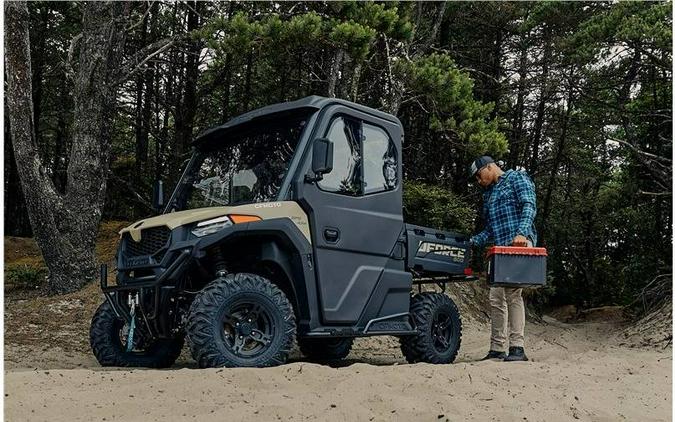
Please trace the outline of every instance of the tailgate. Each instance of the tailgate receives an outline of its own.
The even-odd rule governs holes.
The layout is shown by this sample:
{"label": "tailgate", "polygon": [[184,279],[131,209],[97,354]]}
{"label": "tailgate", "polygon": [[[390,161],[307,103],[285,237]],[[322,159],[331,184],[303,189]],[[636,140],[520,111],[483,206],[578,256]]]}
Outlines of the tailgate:
{"label": "tailgate", "polygon": [[462,234],[406,224],[407,249],[406,262],[408,268],[420,274],[442,274],[463,275],[470,262],[471,249],[468,236]]}

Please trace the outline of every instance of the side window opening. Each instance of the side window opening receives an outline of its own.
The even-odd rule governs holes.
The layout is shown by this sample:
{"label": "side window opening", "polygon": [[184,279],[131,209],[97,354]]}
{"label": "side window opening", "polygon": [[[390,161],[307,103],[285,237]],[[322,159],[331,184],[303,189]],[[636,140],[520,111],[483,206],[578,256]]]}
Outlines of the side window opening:
{"label": "side window opening", "polygon": [[353,196],[357,196],[361,194],[361,141],[361,128],[358,122],[342,117],[338,117],[332,123],[329,129],[327,136],[333,143],[334,153],[333,170],[324,176],[323,180],[319,181],[318,186],[323,190]]}
{"label": "side window opening", "polygon": [[376,126],[365,123],[363,125],[363,138],[364,160],[363,164],[364,170],[364,193],[368,194],[391,190],[395,189],[397,185],[397,160],[396,151],[393,142],[388,135],[383,129]]}
{"label": "side window opening", "polygon": [[325,136],[333,142],[334,154],[333,170],[327,174],[318,183],[319,188],[325,191],[352,196],[361,196],[395,189],[398,185],[397,164],[397,153],[393,142],[385,130],[377,126],[343,116],[339,116],[333,120]]}

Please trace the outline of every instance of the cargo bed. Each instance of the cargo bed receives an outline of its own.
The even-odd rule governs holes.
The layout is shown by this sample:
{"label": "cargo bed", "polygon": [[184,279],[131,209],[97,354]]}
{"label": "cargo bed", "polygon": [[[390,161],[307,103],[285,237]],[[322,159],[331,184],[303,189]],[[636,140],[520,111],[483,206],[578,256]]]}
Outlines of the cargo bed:
{"label": "cargo bed", "polygon": [[408,224],[406,224],[406,242],[407,246],[406,261],[406,266],[415,276],[414,282],[426,282],[451,281],[466,281],[478,279],[471,275],[469,267],[471,256],[471,248],[468,236],[454,232],[442,231],[430,228]]}

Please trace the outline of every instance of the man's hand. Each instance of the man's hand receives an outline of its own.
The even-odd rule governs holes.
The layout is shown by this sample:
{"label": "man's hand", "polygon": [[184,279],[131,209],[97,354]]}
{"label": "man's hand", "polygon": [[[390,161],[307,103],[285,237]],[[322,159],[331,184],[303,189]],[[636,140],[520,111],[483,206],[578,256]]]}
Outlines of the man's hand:
{"label": "man's hand", "polygon": [[525,236],[521,235],[517,235],[513,240],[512,242],[512,246],[525,246],[525,248],[528,244],[527,238]]}

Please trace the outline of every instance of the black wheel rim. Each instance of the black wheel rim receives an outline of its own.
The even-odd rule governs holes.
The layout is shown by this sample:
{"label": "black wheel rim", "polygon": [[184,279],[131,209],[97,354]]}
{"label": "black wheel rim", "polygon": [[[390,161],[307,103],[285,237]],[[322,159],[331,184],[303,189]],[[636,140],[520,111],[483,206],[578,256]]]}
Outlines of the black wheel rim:
{"label": "black wheel rim", "polygon": [[248,359],[257,357],[265,352],[269,347],[275,333],[275,329],[271,313],[266,307],[258,303],[247,301],[237,301],[225,310],[221,319],[222,333],[225,346],[230,352],[239,357]]}
{"label": "black wheel rim", "polygon": [[453,336],[453,330],[451,317],[448,313],[441,311],[436,313],[432,324],[431,331],[433,342],[433,347],[440,353],[444,353],[448,351],[451,345]]}
{"label": "black wheel rim", "polygon": [[139,354],[143,354],[151,348],[153,343],[149,337],[137,326],[134,334],[133,345],[131,352],[127,352],[129,329],[130,329],[129,324],[121,320],[116,320],[113,326],[113,335],[114,343],[125,353],[138,355]]}

